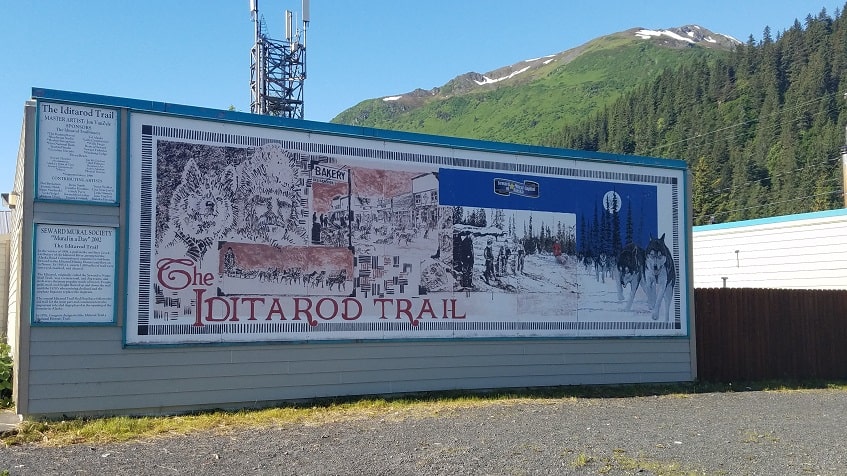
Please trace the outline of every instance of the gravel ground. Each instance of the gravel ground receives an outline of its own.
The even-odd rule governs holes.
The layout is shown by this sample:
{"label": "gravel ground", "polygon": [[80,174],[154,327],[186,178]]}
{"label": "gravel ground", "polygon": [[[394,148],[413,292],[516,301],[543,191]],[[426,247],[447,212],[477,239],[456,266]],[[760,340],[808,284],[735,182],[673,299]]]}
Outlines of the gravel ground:
{"label": "gravel ground", "polygon": [[805,390],[801,391],[715,393],[642,397],[520,400],[441,412],[435,416],[399,418],[390,414],[353,421],[239,430],[221,434],[214,432],[98,446],[82,445],[54,448],[31,445],[0,448],[0,472],[5,469],[12,475],[93,474],[100,475],[221,475],[447,475],[600,474],[847,475],[847,390]]}

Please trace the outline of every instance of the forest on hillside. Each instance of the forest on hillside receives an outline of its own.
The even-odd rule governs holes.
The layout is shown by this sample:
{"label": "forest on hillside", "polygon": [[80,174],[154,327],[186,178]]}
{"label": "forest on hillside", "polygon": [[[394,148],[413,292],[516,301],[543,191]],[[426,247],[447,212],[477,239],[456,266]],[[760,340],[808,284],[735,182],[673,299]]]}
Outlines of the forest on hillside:
{"label": "forest on hillside", "polygon": [[831,17],[825,10],[775,34],[766,26],[759,41],[751,37],[726,58],[697,60],[663,73],[577,124],[566,126],[545,140],[549,146],[687,160],[692,176],[693,219],[695,225],[825,210],[844,206],[840,151],[845,142],[845,126],[847,122],[847,19],[842,8]]}

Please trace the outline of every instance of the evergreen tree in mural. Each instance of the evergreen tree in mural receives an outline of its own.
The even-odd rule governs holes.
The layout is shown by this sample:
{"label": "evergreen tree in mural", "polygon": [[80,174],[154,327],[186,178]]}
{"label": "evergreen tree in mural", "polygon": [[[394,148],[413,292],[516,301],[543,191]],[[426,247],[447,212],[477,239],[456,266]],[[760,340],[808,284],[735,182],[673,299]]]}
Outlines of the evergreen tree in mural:
{"label": "evergreen tree in mural", "polygon": [[465,223],[464,218],[464,211],[462,206],[456,206],[454,207],[453,208],[453,223],[456,224],[463,224]]}
{"label": "evergreen tree in mural", "polygon": [[505,215],[503,209],[495,209],[493,215],[492,224],[493,226],[502,230],[505,230]]}

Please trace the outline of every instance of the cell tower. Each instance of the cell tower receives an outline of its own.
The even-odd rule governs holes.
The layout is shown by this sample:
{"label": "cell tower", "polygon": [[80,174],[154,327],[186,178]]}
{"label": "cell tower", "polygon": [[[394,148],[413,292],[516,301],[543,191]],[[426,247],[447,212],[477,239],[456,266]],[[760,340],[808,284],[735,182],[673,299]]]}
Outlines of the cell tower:
{"label": "cell tower", "polygon": [[304,119],[303,84],[306,77],[306,32],[309,21],[309,0],[302,0],[302,28],[294,28],[294,17],[291,11],[285,10],[286,30],[285,40],[275,40],[268,37],[265,22],[258,10],[258,0],[250,0],[251,14],[255,29],[255,41],[251,51],[251,112],[257,114]]}

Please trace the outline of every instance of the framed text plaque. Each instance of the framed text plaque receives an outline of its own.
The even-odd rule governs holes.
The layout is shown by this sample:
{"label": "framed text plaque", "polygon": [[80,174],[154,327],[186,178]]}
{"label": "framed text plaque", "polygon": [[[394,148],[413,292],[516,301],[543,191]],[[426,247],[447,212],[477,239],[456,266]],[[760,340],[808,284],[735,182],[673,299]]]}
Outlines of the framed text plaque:
{"label": "framed text plaque", "polygon": [[117,202],[118,124],[118,111],[113,109],[55,103],[41,102],[38,109],[38,133],[36,198],[41,200],[76,201],[95,203],[113,204]]}
{"label": "framed text plaque", "polygon": [[110,227],[45,224],[35,224],[34,277],[32,322],[43,324],[110,324],[115,322],[116,310],[117,229]]}

